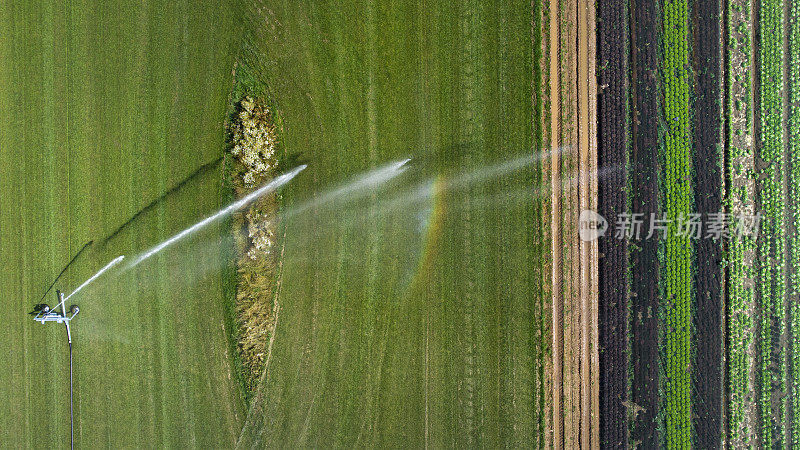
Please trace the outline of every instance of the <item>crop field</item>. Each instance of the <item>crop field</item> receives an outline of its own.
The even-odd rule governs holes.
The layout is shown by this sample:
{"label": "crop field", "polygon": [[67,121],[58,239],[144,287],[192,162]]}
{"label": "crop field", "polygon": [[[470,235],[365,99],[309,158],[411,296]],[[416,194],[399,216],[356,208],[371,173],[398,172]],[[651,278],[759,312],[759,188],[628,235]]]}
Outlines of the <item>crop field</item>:
{"label": "crop field", "polygon": [[763,3],[760,13],[761,35],[759,108],[760,146],[757,158],[768,163],[760,183],[760,209],[764,211],[763,234],[759,249],[762,256],[759,266],[760,289],[758,295],[760,299],[759,324],[760,385],[757,390],[759,410],[761,414],[761,443],[768,447],[782,441],[783,402],[773,402],[773,387],[784,389],[785,360],[782,346],[777,342],[785,322],[785,256],[786,250],[784,182],[786,162],[785,157],[785,135],[782,127],[784,106],[783,45],[784,14],[782,2],[771,1]]}
{"label": "crop field", "polygon": [[[628,211],[643,214],[642,235],[669,233],[664,239],[628,239],[626,245],[600,241],[600,367],[618,377],[600,385],[600,397],[606,402],[602,409],[616,418],[601,424],[601,441],[616,448],[630,445],[711,448],[726,447],[791,448],[797,441],[797,316],[797,181],[797,79],[797,7],[786,1],[751,2],[746,0],[695,2],[667,0],[660,2],[610,2],[599,7],[599,17],[612,16],[608,30],[618,30],[612,19],[631,9],[630,59],[623,51],[603,48],[603,39],[625,39],[625,32],[606,36],[601,25],[599,67],[610,72],[601,87],[615,98],[601,98],[600,135],[600,171],[624,148],[629,162],[628,179],[601,178],[599,205],[611,214],[622,209],[620,191],[629,197]],[[630,89],[632,138],[621,142],[621,120],[604,121],[603,111],[625,118],[626,89]],[[702,227],[695,238],[687,239],[690,222],[677,220],[696,214]],[[616,262],[627,260],[631,273],[624,279]],[[715,234],[714,220],[726,220],[726,232]],[[647,216],[666,217],[673,229]],[[622,340],[613,332],[630,327]],[[628,346],[629,355],[613,349]],[[630,81],[613,81],[620,76]]]}
{"label": "crop field", "polygon": [[[693,210],[693,189],[690,183],[692,138],[689,96],[691,90],[688,70],[690,49],[688,26],[689,22],[689,1],[666,1],[663,10],[663,49],[661,74],[664,88],[664,118],[666,125],[662,158],[663,178],[661,189],[666,219],[676,222],[678,218],[688,216]],[[666,446],[674,448],[687,446],[690,441],[690,380],[689,376],[690,350],[691,305],[693,248],[689,236],[680,236],[675,227],[665,240],[661,263],[662,290],[663,339],[664,366],[663,388],[665,395],[664,429]]]}
{"label": "crop field", "polygon": [[[729,409],[730,413],[727,427],[731,445],[742,446],[755,441],[755,426],[752,415],[755,405],[752,394],[755,390],[754,381],[753,337],[755,330],[755,240],[749,236],[731,240],[728,248],[729,256],[728,335],[727,342],[730,356],[728,362]],[[728,11],[728,20],[725,24],[729,38],[727,49],[728,61],[727,71],[729,79],[725,106],[727,110],[729,124],[726,138],[729,144],[728,155],[728,208],[733,214],[750,213],[755,209],[754,200],[755,185],[752,175],[754,167],[753,135],[754,137],[752,74],[748,69],[753,60],[753,29],[751,25],[751,3],[747,1],[731,2]]]}
{"label": "crop field", "polygon": [[[337,9],[311,1],[280,7],[264,1],[257,19],[268,23],[252,39],[248,61],[260,70],[281,109],[287,151],[309,161],[308,173],[284,192],[287,205],[325,194],[320,187],[335,186],[386,162],[413,156],[421,165],[365,199],[284,222],[285,243],[278,318],[270,361],[242,434],[240,446],[387,446],[434,447],[495,445],[542,446],[549,439],[544,409],[550,404],[544,371],[549,352],[549,299],[542,287],[551,274],[543,272],[550,244],[529,230],[550,223],[543,196],[535,201],[502,193],[542,185],[541,163],[532,159],[519,170],[459,188],[461,180],[536,149],[547,150],[543,142],[542,61],[541,7],[505,1],[491,7],[480,2],[389,7],[375,3],[347,2]],[[418,183],[432,189],[412,211],[387,208],[392,198],[407,196]],[[349,17],[363,18],[353,26]],[[373,219],[358,220],[364,213]]]}
{"label": "crop field", "polygon": [[[70,376],[74,375],[74,440],[77,448],[455,447],[616,448],[792,448],[800,446],[800,16],[800,3],[783,0],[575,0],[418,2],[229,0],[222,3],[112,1],[58,3],[11,1],[0,5],[0,300],[5,317],[0,370],[0,448],[64,448],[70,440]],[[81,310],[73,323],[74,372],[63,327],[37,324],[29,314],[50,285],[68,293],[121,254],[125,261],[72,297]]]}
{"label": "crop field", "polygon": [[786,407],[790,413],[785,432],[787,446],[797,447],[800,443],[800,397],[800,339],[800,288],[800,237],[797,233],[800,228],[800,212],[796,211],[800,204],[800,151],[800,79],[800,5],[794,3],[789,10],[788,53],[788,70],[787,87],[789,100],[787,125],[788,155],[790,170],[787,185],[787,200],[791,213],[787,216],[790,223],[788,227],[792,232],[789,238],[789,256],[788,260],[789,288],[788,294],[789,302],[789,328],[792,340],[788,347],[789,359],[787,363],[789,370],[786,389],[792,393]]}
{"label": "crop field", "polygon": [[[107,242],[103,241],[136,213],[224,151],[223,125],[238,34],[226,8],[189,2],[48,2],[14,1],[0,4],[0,190],[0,259],[0,304],[4,313],[0,375],[0,448],[61,448],[69,444],[69,354],[63,326],[39,325],[27,314],[61,270],[87,241],[94,240],[55,286],[68,292],[114,257],[145,249],[215,210],[221,203],[219,170],[204,171],[127,226]],[[220,252],[218,244],[193,255],[197,263],[188,264],[179,252],[165,254],[135,271],[89,288],[73,299],[82,308],[73,325],[75,442],[77,448],[183,447],[220,448],[234,445],[246,413],[230,360],[221,299],[222,281],[217,270]],[[53,292],[45,299],[53,306]]]}

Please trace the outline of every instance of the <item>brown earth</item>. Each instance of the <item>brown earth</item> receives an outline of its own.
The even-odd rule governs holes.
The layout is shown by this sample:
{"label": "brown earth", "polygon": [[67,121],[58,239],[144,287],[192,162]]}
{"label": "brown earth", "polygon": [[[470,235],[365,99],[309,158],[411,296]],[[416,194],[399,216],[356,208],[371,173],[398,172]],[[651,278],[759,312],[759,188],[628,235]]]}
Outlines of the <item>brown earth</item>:
{"label": "brown earth", "polygon": [[[628,2],[624,0],[609,0],[599,4],[597,65],[600,88],[598,107],[598,166],[604,177],[599,180],[598,213],[612,223],[614,219],[627,210],[627,171],[623,169],[627,164],[629,148],[629,63]],[[626,240],[614,238],[612,232],[607,232],[605,238],[599,238],[598,278],[599,368],[600,421],[599,425],[600,443],[603,448],[626,448],[628,441],[627,399],[628,392],[628,248]]]}
{"label": "brown earth", "polygon": [[[693,426],[696,436],[695,445],[699,448],[721,448],[723,348],[722,240],[700,239],[695,242],[694,307],[693,324],[694,367],[696,372],[692,377],[692,394]],[[696,211],[707,217],[711,213],[722,211],[723,188],[721,168],[722,154],[721,129],[722,125],[721,106],[722,67],[721,48],[721,2],[717,0],[706,0],[693,3],[694,56],[695,76],[694,150],[693,155]]]}
{"label": "brown earth", "polygon": [[[657,448],[659,444],[656,419],[658,407],[659,364],[658,357],[658,269],[657,240],[645,239],[631,245],[630,254],[631,280],[630,290],[631,300],[631,322],[630,336],[632,361],[631,365],[632,371],[629,416],[632,422],[630,441],[642,448]],[[659,21],[657,4],[647,1],[635,1],[631,3],[632,13],[632,76],[633,80],[632,143],[630,160],[631,188],[631,211],[642,213],[647,217],[658,209],[658,116],[659,112],[657,79],[658,65],[656,41]]]}
{"label": "brown earth", "polygon": [[553,307],[553,448],[599,447],[599,370],[597,320],[597,242],[582,242],[578,235],[578,217],[582,209],[597,209],[597,147],[596,134],[595,17],[594,2],[583,0],[550,0],[550,91],[559,94],[551,96],[551,147],[561,152],[553,152],[549,169],[553,213],[551,222]]}
{"label": "brown earth", "polygon": [[[544,377],[545,402],[544,407],[544,448],[555,448],[556,436],[561,436],[561,420],[555,420],[556,403],[560,403],[560,390],[556,396],[556,388],[560,386],[560,365],[558,371],[554,370],[557,357],[560,358],[560,351],[554,338],[560,330],[560,321],[557,328],[555,302],[543,304],[541,334],[543,341],[549,340],[550,354],[545,356]],[[552,48],[551,27],[553,23],[549,15],[548,5],[544,4],[536,17],[531,18],[535,25],[538,19],[541,27],[540,31],[532,28],[532,37],[540,32],[542,37],[540,50],[542,55],[540,70],[541,75],[542,107],[541,121],[542,133],[542,145],[551,148],[558,143],[554,140],[554,122],[552,118],[554,113],[553,100],[555,96],[552,81],[555,72],[552,68]],[[542,242],[552,250],[552,222],[555,196],[542,195],[541,236]],[[558,266],[553,258],[545,258],[541,269],[543,293],[543,299],[553,292],[553,272]],[[550,159],[546,158],[542,160],[541,177],[540,184],[549,188],[552,175],[552,160],[557,157],[555,151]]]}
{"label": "brown earth", "polygon": [[[578,4],[578,71],[580,166],[580,210],[597,210],[598,183],[597,136],[596,29],[595,2],[586,0]],[[582,333],[581,348],[581,448],[599,448],[599,394],[598,317],[598,241],[581,241],[579,242],[581,255],[581,285],[582,313],[581,328]],[[573,224],[577,224],[577,219],[573,216]]]}
{"label": "brown earth", "polygon": [[551,156],[549,177],[551,189],[551,224],[552,276],[551,280],[553,300],[552,305],[552,350],[553,354],[552,377],[553,448],[557,450],[563,448],[564,431],[563,409],[562,400],[564,395],[563,382],[563,366],[564,362],[563,347],[563,301],[561,285],[561,218],[558,212],[561,211],[561,189],[558,183],[561,163],[558,149],[561,145],[560,133],[561,127],[559,55],[561,46],[559,40],[560,36],[558,15],[552,13],[560,10],[560,0],[550,0],[549,33],[549,46],[550,118]]}

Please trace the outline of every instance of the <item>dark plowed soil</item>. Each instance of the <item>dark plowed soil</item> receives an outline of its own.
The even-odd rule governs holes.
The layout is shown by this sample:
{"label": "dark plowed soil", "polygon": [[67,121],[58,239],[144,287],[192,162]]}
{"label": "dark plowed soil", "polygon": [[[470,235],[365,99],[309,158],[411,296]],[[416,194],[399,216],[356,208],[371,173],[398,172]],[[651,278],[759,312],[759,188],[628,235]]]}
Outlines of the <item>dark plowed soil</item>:
{"label": "dark plowed soil", "polygon": [[[598,111],[598,169],[609,174],[599,180],[599,213],[613,224],[616,216],[627,210],[626,184],[627,176],[625,170],[613,170],[626,167],[628,148],[628,50],[630,44],[628,38],[627,8],[625,0],[609,0],[598,4],[599,12],[598,33],[598,73],[600,88]],[[603,448],[627,448],[627,414],[626,410],[628,374],[627,365],[628,326],[627,247],[626,240],[614,239],[613,232],[609,232],[599,243],[599,278],[600,412],[600,443]]]}
{"label": "dark plowed soil", "polygon": [[[630,247],[631,283],[631,352],[632,360],[631,400],[628,411],[632,418],[631,440],[643,448],[657,448],[658,440],[656,417],[658,406],[658,260],[656,239],[642,239]],[[658,174],[658,117],[659,109],[657,79],[658,67],[657,60],[659,16],[655,1],[635,0],[631,2],[632,12],[632,51],[634,100],[633,98],[631,166],[631,212],[649,214],[657,211]]]}
{"label": "dark plowed soil", "polygon": [[[722,334],[721,259],[722,255],[721,240],[698,239],[695,248],[696,253],[695,290],[694,339],[693,346],[696,350],[692,380],[693,425],[696,435],[696,448],[721,448],[722,393]],[[694,165],[696,210],[707,219],[707,214],[721,211],[722,182],[719,164],[721,155],[720,141],[721,119],[720,91],[721,87],[720,58],[721,9],[719,0],[693,1],[694,61],[696,77],[694,126],[695,130]]]}

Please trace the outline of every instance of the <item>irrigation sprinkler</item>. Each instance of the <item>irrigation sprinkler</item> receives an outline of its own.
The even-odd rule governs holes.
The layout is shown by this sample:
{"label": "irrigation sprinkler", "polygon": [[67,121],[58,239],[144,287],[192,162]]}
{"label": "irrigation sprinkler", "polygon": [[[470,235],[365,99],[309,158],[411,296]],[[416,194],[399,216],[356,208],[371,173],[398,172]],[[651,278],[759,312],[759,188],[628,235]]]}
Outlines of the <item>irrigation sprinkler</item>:
{"label": "irrigation sprinkler", "polygon": [[55,308],[51,308],[46,304],[37,305],[33,311],[37,313],[32,319],[43,324],[47,322],[64,323],[67,331],[68,343],[71,344],[71,333],[69,323],[79,312],[79,307],[73,304],[67,309],[65,309],[65,296],[61,291],[57,290],[56,292],[58,300],[61,300]]}
{"label": "irrigation sprinkler", "polygon": [[56,307],[51,308],[46,304],[40,304],[35,306],[33,320],[44,324],[48,322],[62,323],[66,326],[69,350],[70,372],[70,438],[71,444],[70,448],[74,449],[73,388],[73,366],[72,343],[70,326],[70,322],[81,311],[77,305],[71,305],[69,309],[65,309],[66,296],[60,291],[56,289],[56,294],[59,301]]}
{"label": "irrigation sprinkler", "polygon": [[[66,296],[60,290],[56,290],[58,304],[53,308],[46,304],[37,304],[32,312],[33,320],[44,324],[49,322],[53,322],[59,324],[64,324],[66,329],[68,342],[69,352],[70,388],[70,440],[71,444],[70,448],[74,450],[74,427],[73,404],[73,358],[70,322],[76,317],[80,310],[78,306],[73,304],[68,308],[65,307],[67,300],[124,259],[124,255],[118,257],[109,263],[82,284],[70,294]],[[85,248],[92,243],[91,242],[83,247]],[[76,259],[77,255],[70,263]],[[59,276],[64,273],[64,270]]]}

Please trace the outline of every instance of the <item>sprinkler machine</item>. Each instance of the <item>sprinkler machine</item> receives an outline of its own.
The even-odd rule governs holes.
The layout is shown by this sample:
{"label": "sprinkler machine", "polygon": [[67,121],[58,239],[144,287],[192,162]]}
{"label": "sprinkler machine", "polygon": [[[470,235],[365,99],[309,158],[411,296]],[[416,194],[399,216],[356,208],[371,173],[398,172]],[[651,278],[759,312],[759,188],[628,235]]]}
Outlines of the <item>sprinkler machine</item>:
{"label": "sprinkler machine", "polygon": [[80,311],[78,305],[71,305],[69,309],[65,309],[66,298],[61,291],[56,290],[57,299],[60,301],[55,308],[51,308],[46,304],[39,304],[34,307],[33,316],[33,320],[44,324],[48,322],[63,323],[66,328],[69,350],[70,389],[70,448],[74,448],[73,404],[73,366],[72,343],[70,326],[70,322]]}
{"label": "sprinkler machine", "polygon": [[48,322],[63,323],[66,328],[69,350],[70,392],[70,449],[74,448],[73,401],[73,366],[72,343],[70,326],[70,322],[80,311],[78,305],[71,305],[69,309],[65,309],[65,305],[66,299],[62,291],[56,290],[56,294],[59,301],[58,305],[54,308],[50,308],[48,304],[39,304],[34,307],[34,311],[30,314],[35,314],[33,318],[34,320],[43,324]]}
{"label": "sprinkler machine", "polygon": [[69,308],[65,310],[65,297],[62,291],[56,290],[57,298],[59,302],[55,309],[46,304],[40,304],[35,306],[34,311],[36,314],[32,319],[43,324],[47,322],[53,322],[65,324],[67,332],[68,343],[72,344],[70,326],[70,321],[78,314],[80,310],[78,306],[73,304]]}
{"label": "sprinkler machine", "polygon": [[[29,314],[33,315],[33,320],[44,324],[49,322],[53,322],[59,324],[64,324],[66,329],[69,351],[69,390],[70,412],[70,448],[74,448],[74,426],[73,403],[73,362],[72,339],[71,335],[70,322],[76,317],[80,310],[78,306],[73,304],[67,309],[65,305],[69,298],[91,283],[101,275],[123,260],[124,256],[119,256],[96,273],[70,294],[66,296],[60,290],[56,290],[58,304],[53,308],[46,304],[42,303],[35,305],[34,310]],[[44,299],[56,283],[69,267],[86,248],[92,244],[91,240],[82,248],[56,278],[47,290],[40,301]]]}

